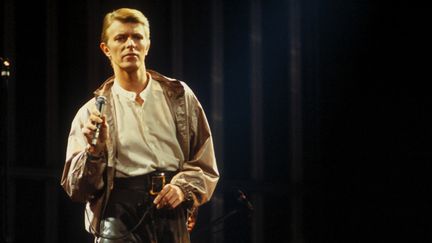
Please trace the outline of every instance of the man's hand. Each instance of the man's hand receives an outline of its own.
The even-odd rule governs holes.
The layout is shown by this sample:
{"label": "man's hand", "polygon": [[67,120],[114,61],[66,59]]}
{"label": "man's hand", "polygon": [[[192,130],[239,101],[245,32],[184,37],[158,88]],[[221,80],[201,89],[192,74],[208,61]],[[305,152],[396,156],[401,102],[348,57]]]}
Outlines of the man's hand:
{"label": "man's hand", "polygon": [[178,186],[171,184],[166,184],[155,199],[153,203],[156,204],[156,205],[158,209],[164,207],[173,208],[171,209],[175,208],[182,203],[185,199],[185,197],[183,191]]}
{"label": "man's hand", "polygon": [[[86,138],[89,145],[88,152],[92,154],[93,155],[97,155],[101,154],[104,150],[105,149],[105,145],[108,135],[108,125],[107,125],[105,116],[100,117],[100,113],[98,111],[94,111],[90,116],[88,121],[82,129],[83,134]],[[92,146],[91,143],[97,128],[96,125],[100,123],[100,131],[98,139],[96,146]]]}

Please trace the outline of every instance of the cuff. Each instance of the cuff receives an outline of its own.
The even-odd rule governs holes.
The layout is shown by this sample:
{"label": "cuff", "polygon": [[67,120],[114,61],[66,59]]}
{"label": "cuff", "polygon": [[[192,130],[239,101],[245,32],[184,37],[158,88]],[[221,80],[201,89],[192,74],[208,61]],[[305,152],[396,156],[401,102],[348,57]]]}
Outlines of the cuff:
{"label": "cuff", "polygon": [[186,185],[177,185],[182,191],[184,195],[185,201],[186,204],[190,207],[192,207],[195,203],[195,197],[196,197],[193,191],[193,188],[185,186]]}

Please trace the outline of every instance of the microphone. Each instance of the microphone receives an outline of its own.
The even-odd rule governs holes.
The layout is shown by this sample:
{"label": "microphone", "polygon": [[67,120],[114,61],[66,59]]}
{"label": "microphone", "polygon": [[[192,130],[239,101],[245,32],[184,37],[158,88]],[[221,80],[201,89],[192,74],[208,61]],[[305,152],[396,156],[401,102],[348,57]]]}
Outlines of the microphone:
{"label": "microphone", "polygon": [[238,190],[239,195],[238,200],[241,203],[250,211],[253,211],[254,209],[251,202],[247,199],[246,195],[240,190]]}
{"label": "microphone", "polygon": [[[106,103],[106,97],[104,96],[99,96],[96,98],[96,102],[95,104],[97,108],[101,115],[102,115],[104,107]],[[100,132],[101,123],[97,123],[99,124],[96,124],[96,129],[93,139],[92,137],[91,145],[96,146],[97,142]]]}

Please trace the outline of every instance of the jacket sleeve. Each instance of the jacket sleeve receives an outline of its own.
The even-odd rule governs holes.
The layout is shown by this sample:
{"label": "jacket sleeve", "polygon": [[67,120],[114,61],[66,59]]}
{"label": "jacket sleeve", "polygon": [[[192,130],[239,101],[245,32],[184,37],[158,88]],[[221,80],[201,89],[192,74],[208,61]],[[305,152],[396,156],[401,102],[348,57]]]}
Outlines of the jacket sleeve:
{"label": "jacket sleeve", "polygon": [[86,139],[82,132],[82,128],[89,118],[90,112],[87,107],[89,103],[87,105],[81,108],[76,115],[72,123],[68,139],[66,155],[66,159],[61,180],[61,185],[73,201],[86,202],[95,198],[104,186],[103,176],[102,176],[106,166],[105,157],[104,155],[99,161],[92,161],[88,160],[86,150],[87,144],[88,144]]}
{"label": "jacket sleeve", "polygon": [[212,136],[210,128],[204,111],[201,105],[191,90],[186,85],[186,92],[188,103],[190,118],[189,116],[190,136],[190,152],[189,159],[184,162],[182,170],[173,179],[172,183],[178,185],[184,191],[187,198],[189,193],[190,197],[191,195],[196,207],[208,201],[211,197],[214,191],[219,178],[219,173],[216,161]]}

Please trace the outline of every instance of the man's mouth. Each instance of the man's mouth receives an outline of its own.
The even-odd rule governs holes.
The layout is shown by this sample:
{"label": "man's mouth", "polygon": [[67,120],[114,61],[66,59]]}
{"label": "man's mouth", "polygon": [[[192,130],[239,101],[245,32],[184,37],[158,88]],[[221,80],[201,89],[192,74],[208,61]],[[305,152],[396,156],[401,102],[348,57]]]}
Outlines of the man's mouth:
{"label": "man's mouth", "polygon": [[138,54],[132,53],[127,53],[129,54],[126,54],[122,57],[138,57]]}

